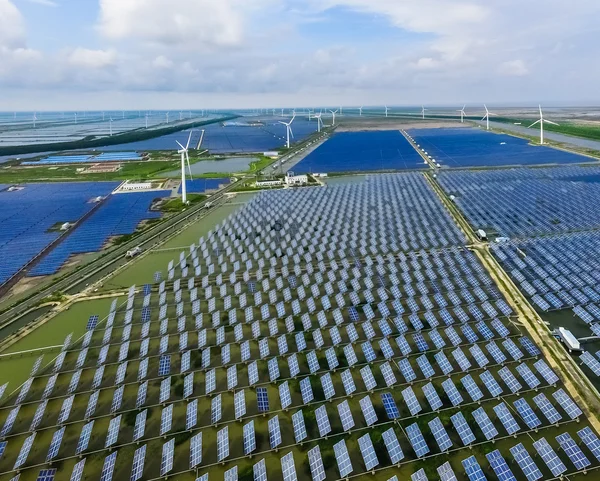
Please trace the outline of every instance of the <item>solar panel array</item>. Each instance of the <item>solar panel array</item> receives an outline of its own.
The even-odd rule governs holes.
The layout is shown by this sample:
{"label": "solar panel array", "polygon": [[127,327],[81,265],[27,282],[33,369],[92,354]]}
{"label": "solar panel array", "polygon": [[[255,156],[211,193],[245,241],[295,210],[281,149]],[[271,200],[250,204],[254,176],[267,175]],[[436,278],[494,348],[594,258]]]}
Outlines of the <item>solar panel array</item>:
{"label": "solar panel array", "polygon": [[[273,193],[258,196],[171,264],[169,278],[157,287],[133,286],[126,301],[97,323],[86,343],[75,341],[65,350],[64,364],[54,374],[52,365],[33,374],[29,386],[9,396],[0,410],[12,452],[0,459],[0,475],[14,467],[18,449],[30,434],[16,410],[15,423],[6,423],[10,412],[23,403],[40,424],[33,427],[50,439],[64,427],[64,435],[79,439],[76,450],[55,438],[53,460],[68,460],[89,452],[104,452],[106,479],[115,471],[115,453],[133,446],[128,460],[119,458],[134,479],[203,468],[220,462],[232,480],[243,467],[240,457],[278,449],[288,480],[296,479],[296,462],[306,463],[314,480],[322,481],[325,469],[356,474],[493,439],[525,430],[517,413],[522,400],[542,394],[567,423],[582,417],[530,340],[504,317],[502,296],[472,252],[460,246],[465,241],[420,176],[371,177],[363,185]],[[145,443],[160,453],[160,473],[147,473]],[[22,454],[19,467],[44,463],[49,450],[43,448],[42,459],[28,459],[30,446]],[[56,404],[57,418],[45,419],[46,402]],[[542,417],[540,427],[554,429],[554,417]],[[515,381],[524,384],[505,402],[495,400],[512,392]],[[472,460],[466,464],[474,477],[480,473]],[[564,450],[579,456],[568,441],[563,439]],[[322,219],[312,218],[304,208],[322,213]],[[450,480],[454,473],[444,466],[440,472]],[[335,442],[328,447],[320,441],[335,435]],[[199,269],[183,273],[182,262]],[[535,375],[537,393],[528,396]],[[255,474],[267,476],[258,461]],[[336,459],[333,467],[322,464],[324,459]],[[308,448],[301,453],[295,446],[301,443]],[[381,428],[382,437],[374,436],[372,430]],[[598,461],[585,446],[588,459]],[[62,387],[74,386],[65,396]],[[299,311],[292,316],[294,300]]]}

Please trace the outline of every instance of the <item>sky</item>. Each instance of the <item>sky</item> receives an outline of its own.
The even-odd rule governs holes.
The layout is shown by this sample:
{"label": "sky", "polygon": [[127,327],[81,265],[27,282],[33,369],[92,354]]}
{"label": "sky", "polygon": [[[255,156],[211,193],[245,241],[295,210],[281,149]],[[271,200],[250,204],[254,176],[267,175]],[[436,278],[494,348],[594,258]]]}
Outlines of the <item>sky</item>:
{"label": "sky", "polygon": [[193,109],[385,105],[537,105],[597,105],[600,73],[597,50],[600,4],[597,0],[363,0],[0,0],[0,111],[26,110]]}

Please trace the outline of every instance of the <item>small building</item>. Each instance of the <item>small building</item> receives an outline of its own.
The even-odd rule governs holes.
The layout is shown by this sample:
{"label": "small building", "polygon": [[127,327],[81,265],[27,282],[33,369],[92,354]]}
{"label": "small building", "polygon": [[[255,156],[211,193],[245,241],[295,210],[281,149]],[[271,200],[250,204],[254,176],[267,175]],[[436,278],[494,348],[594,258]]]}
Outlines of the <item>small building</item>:
{"label": "small building", "polygon": [[281,180],[264,180],[260,181],[256,181],[256,187],[270,187],[279,186],[283,185],[283,181]]}
{"label": "small building", "polygon": [[61,231],[65,231],[68,230],[71,226],[72,225],[68,222],[66,222],[62,224],[60,228]]}
{"label": "small building", "polygon": [[581,352],[581,347],[580,343],[574,335],[568,330],[562,327],[558,327],[560,328],[555,329],[553,333],[555,337],[563,343],[569,352]]}
{"label": "small building", "polygon": [[273,151],[267,151],[269,152],[264,152],[264,156],[272,159],[276,159],[279,158],[279,152]]}
{"label": "small building", "polygon": [[132,191],[147,190],[152,189],[152,183],[150,182],[144,182],[132,183],[126,182],[128,183],[123,184],[121,188],[121,190],[126,191]]}
{"label": "small building", "polygon": [[285,183],[288,185],[306,185],[308,182],[308,176],[304,174],[305,175],[297,175],[297,176],[292,172],[288,172],[285,177]]}
{"label": "small building", "polygon": [[480,229],[478,229],[477,232],[477,236],[478,236],[480,240],[485,241],[487,240],[487,234],[484,230]]}

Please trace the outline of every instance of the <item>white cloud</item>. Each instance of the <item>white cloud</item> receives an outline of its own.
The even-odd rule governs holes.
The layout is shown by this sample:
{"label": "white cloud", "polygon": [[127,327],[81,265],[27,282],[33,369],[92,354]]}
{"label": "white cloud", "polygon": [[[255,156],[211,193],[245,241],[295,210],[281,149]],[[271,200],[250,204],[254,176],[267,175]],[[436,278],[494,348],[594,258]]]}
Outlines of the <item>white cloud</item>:
{"label": "white cloud", "polygon": [[135,39],[154,44],[192,48],[198,50],[209,48],[240,45],[244,37],[246,25],[245,20],[252,9],[260,7],[265,1],[261,0],[249,2],[243,0],[100,0],[100,15],[99,28],[103,35],[112,40]]}
{"label": "white cloud", "polygon": [[75,67],[80,67],[96,69],[104,68],[115,64],[117,56],[115,51],[99,50],[93,50],[79,47],[72,51],[68,56],[68,62]]}
{"label": "white cloud", "polygon": [[154,59],[152,63],[155,68],[160,69],[169,69],[173,67],[173,62],[169,59],[163,55],[159,55]]}
{"label": "white cloud", "polygon": [[0,47],[9,48],[16,48],[23,47],[25,43],[25,29],[22,15],[15,5],[9,0],[0,0]]}
{"label": "white cloud", "polygon": [[53,0],[26,0],[30,3],[36,4],[44,6],[53,7],[57,7],[58,5],[59,4],[55,1]]}
{"label": "white cloud", "polygon": [[501,75],[512,76],[524,76],[528,74],[529,70],[523,60],[518,59],[504,62],[499,66],[498,70]]}

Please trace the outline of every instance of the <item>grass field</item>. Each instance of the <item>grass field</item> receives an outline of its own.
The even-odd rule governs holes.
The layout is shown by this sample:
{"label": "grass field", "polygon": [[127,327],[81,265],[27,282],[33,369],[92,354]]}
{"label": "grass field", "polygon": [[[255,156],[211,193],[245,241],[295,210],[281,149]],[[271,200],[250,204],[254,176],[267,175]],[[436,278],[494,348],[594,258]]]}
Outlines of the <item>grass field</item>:
{"label": "grass field", "polygon": [[[199,238],[209,232],[212,228],[238,209],[240,205],[226,204],[214,212],[186,228],[180,233],[161,246],[159,250],[151,252],[126,268],[103,285],[101,289],[105,291],[121,288],[127,288],[134,284],[138,285],[152,282],[154,273],[160,271],[165,279],[169,261],[178,259],[181,250],[187,250],[192,243],[197,243]],[[252,198],[253,194],[235,196],[234,203],[246,202]]]}
{"label": "grass field", "polygon": [[[62,344],[68,334],[73,332],[73,340],[77,339],[85,333],[87,321],[90,315],[98,314],[101,320],[108,313],[112,299],[101,299],[80,302],[73,304],[69,309],[62,312],[3,352],[3,354],[13,353]],[[8,381],[10,392],[27,379],[32,366],[39,355],[38,353],[31,353],[1,361],[2,365],[0,372],[0,385]],[[45,355],[44,363],[48,362],[56,356],[58,352]]]}
{"label": "grass field", "polygon": [[[570,121],[560,122],[560,125],[545,124],[544,129],[548,131],[584,138],[595,140],[600,140],[600,127],[579,124],[576,122]],[[529,119],[508,118],[502,117],[498,117],[493,119],[496,122],[508,123],[512,124],[517,123],[522,123],[524,127],[531,125],[535,120]]]}

